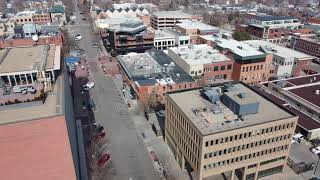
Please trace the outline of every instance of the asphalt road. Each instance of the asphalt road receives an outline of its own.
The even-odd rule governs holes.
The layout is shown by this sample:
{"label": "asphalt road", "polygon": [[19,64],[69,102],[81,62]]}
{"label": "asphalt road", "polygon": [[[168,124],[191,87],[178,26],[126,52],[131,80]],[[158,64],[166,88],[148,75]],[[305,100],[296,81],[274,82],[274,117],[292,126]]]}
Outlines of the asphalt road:
{"label": "asphalt road", "polygon": [[[99,53],[99,48],[92,48],[92,44],[98,41],[98,37],[93,33],[88,22],[81,20],[82,14],[81,16],[77,7],[75,14],[77,17],[77,21],[75,25],[69,26],[68,29],[71,35],[80,34],[84,38],[79,42],[78,46],[86,51],[86,56],[91,66],[90,69],[90,75],[89,79],[95,82],[95,87],[90,90],[90,96],[95,102],[97,109],[94,113],[94,118],[96,122],[104,126],[106,131],[107,137],[109,143],[108,150],[111,155],[111,158],[115,171],[111,179],[118,180],[139,180],[156,180],[161,179],[155,170],[151,159],[141,137],[137,132],[133,122],[131,118],[127,112],[127,108],[121,94],[123,93],[117,89],[112,79],[105,76],[102,72],[97,69],[96,64]],[[107,180],[111,180],[110,176]]]}

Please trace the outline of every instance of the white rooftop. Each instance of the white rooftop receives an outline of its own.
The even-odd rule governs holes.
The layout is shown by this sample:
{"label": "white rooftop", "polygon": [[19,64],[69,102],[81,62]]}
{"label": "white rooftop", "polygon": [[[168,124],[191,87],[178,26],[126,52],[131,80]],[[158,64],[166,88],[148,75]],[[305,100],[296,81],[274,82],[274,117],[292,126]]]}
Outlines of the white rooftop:
{"label": "white rooftop", "polygon": [[155,34],[154,40],[155,39],[159,39],[168,38],[172,38],[172,39],[176,37],[171,33],[168,31],[164,29],[162,30],[156,30],[154,34]]}
{"label": "white rooftop", "polygon": [[173,47],[169,49],[175,53],[175,54],[179,54],[180,57],[189,64],[192,65],[201,65],[206,64],[219,62],[231,60],[226,57],[226,56],[222,54],[217,50],[205,44],[202,44],[198,45],[189,45],[187,46]]}
{"label": "white rooftop", "polygon": [[259,40],[249,40],[244,42],[250,45],[255,48],[259,49],[260,47],[266,50],[270,53],[276,54],[281,57],[288,58],[297,58],[301,60],[313,59],[314,57],[298,51],[285,47],[272,43],[267,41]]}
{"label": "white rooftop", "polygon": [[19,12],[15,15],[18,16],[33,16],[31,15],[35,14],[36,11],[23,11]]}
{"label": "white rooftop", "polygon": [[179,22],[182,22],[177,24],[176,25],[181,27],[185,29],[199,29],[201,31],[219,31],[219,28],[203,23],[195,20],[179,20]]}
{"label": "white rooftop", "polygon": [[191,18],[192,15],[185,13],[181,11],[158,11],[151,14],[153,14],[153,15],[158,17],[159,18]]}
{"label": "white rooftop", "polygon": [[136,17],[131,17],[133,18],[116,18],[100,19],[96,20],[95,23],[96,27],[103,28],[109,28],[113,26],[114,25],[120,25],[118,24],[128,22],[135,21],[139,21],[140,19]]}
{"label": "white rooftop", "polygon": [[254,56],[261,55],[265,54],[259,51],[255,48],[246,43],[242,42],[232,39],[226,39],[218,37],[211,35],[203,35],[205,36],[200,36],[201,38],[215,42],[218,46],[223,48],[226,49],[230,49],[231,51],[239,56],[244,57]]}

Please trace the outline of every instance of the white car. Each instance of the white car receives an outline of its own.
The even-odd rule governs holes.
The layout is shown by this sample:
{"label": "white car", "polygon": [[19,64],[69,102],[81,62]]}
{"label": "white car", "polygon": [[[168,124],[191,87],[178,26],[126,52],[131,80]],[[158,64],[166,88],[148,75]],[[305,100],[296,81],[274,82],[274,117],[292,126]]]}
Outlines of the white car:
{"label": "white car", "polygon": [[75,40],[78,41],[82,39],[82,36],[78,34],[78,35],[75,36]]}
{"label": "white car", "polygon": [[320,146],[316,147],[315,147],[311,149],[312,152],[317,155],[320,153]]}
{"label": "white car", "polygon": [[84,90],[88,90],[94,87],[95,83],[91,81],[92,82],[89,82],[83,86]]}

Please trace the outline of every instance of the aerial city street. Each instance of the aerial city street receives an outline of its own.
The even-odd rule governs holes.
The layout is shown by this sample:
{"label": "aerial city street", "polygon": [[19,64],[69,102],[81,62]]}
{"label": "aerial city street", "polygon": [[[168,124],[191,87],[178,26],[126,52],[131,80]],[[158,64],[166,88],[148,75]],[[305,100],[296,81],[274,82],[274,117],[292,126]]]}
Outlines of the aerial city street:
{"label": "aerial city street", "polygon": [[320,180],[320,0],[96,0],[0,0],[0,172],[2,180],[258,180]]}

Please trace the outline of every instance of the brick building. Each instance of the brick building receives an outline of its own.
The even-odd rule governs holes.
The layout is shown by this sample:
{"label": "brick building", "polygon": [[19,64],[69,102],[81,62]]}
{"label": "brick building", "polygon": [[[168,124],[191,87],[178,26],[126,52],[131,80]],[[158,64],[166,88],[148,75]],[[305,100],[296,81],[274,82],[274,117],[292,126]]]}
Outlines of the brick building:
{"label": "brick building", "polygon": [[170,27],[170,28],[174,27],[176,23],[180,20],[192,19],[192,15],[179,11],[158,11],[151,14],[151,27],[157,30],[159,29],[166,28]]}
{"label": "brick building", "polygon": [[159,50],[150,50],[149,52],[133,55],[121,55],[117,57],[119,62],[120,71],[131,94],[141,101],[142,103],[147,104],[154,98],[157,102],[164,103],[165,93],[177,90],[192,88],[197,87],[197,85],[194,79],[186,73],[169,58],[163,51]]}
{"label": "brick building", "polygon": [[201,35],[211,35],[219,33],[220,29],[216,27],[200,22],[201,21],[192,20],[186,19],[188,20],[179,20],[175,25],[175,29],[185,35],[186,35],[190,36],[191,42],[191,43],[196,44],[197,42],[197,37]]}
{"label": "brick building", "polygon": [[290,48],[303,52],[307,54],[314,55],[312,56],[320,57],[320,38],[314,35],[315,36],[308,37],[296,35],[292,37],[290,44]]}
{"label": "brick building", "polygon": [[233,67],[232,80],[238,80],[251,85],[261,83],[259,82],[267,81],[274,73],[274,67],[272,64],[272,55],[264,52],[259,51],[255,48],[243,42],[237,41],[233,39],[219,38],[209,35],[204,36],[200,36],[199,41],[207,44],[217,49],[222,53],[226,55],[226,56],[234,61]]}
{"label": "brick building", "polygon": [[50,13],[45,11],[36,11],[34,15],[33,13],[32,19],[33,17],[33,22],[36,24],[40,25],[44,25],[52,22],[51,21]]}
{"label": "brick building", "polygon": [[175,47],[168,49],[168,56],[179,66],[187,73],[191,76],[198,80],[206,84],[210,84],[223,81],[232,79],[233,65],[233,61],[218,51],[209,46],[205,44],[199,45],[194,45]]}

